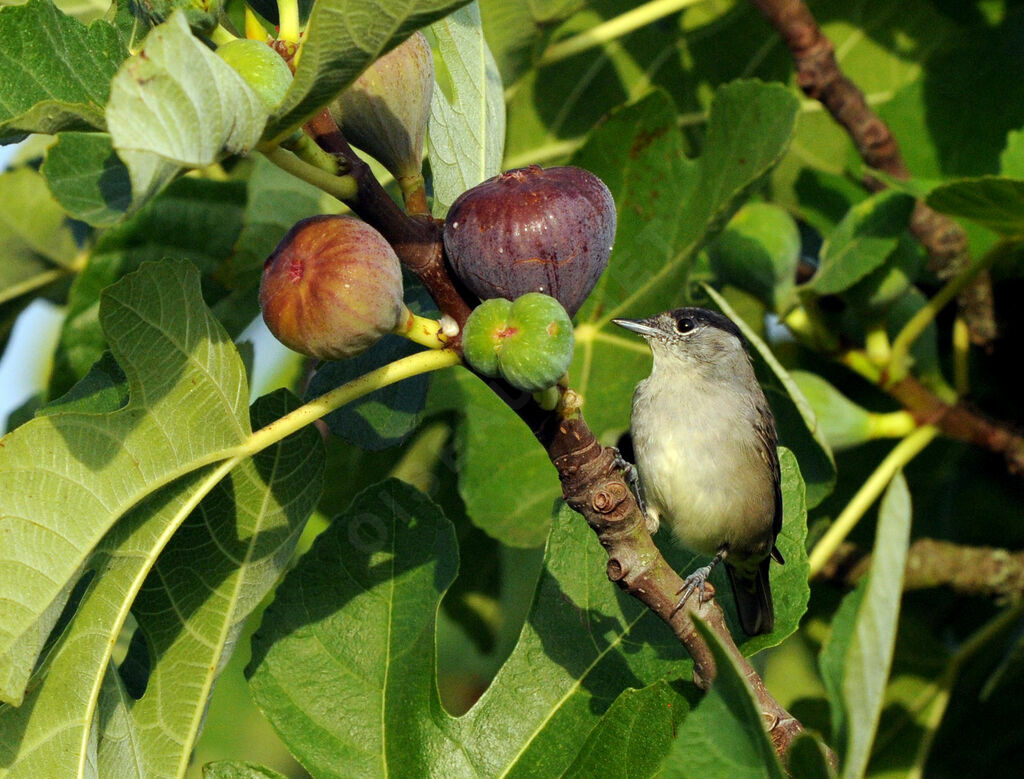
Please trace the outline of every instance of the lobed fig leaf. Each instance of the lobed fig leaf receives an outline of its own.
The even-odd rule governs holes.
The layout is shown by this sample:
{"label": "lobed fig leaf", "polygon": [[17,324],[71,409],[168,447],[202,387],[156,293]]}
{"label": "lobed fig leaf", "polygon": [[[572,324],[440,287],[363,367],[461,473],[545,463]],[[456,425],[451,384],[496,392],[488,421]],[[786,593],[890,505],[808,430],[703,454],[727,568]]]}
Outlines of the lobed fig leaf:
{"label": "lobed fig leaf", "polygon": [[519,297],[515,302],[500,298],[486,300],[472,312],[463,329],[463,353],[467,363],[481,374],[503,378],[516,388],[530,392],[540,392],[554,385],[567,371],[573,355],[574,337],[571,320],[560,303],[548,295],[532,292]]}
{"label": "lobed fig leaf", "polygon": [[579,309],[607,265],[614,238],[616,222],[615,205],[609,190],[599,178],[584,169],[573,167],[542,168],[536,165],[503,173],[461,194],[451,206],[444,229],[444,244],[454,272],[471,291],[483,300],[502,297],[514,300],[529,292],[540,292],[556,298],[571,316]]}
{"label": "lobed fig leaf", "polygon": [[316,358],[330,360],[354,357],[394,330],[406,313],[400,264],[392,247],[374,228],[351,216],[320,215],[301,220],[293,227],[266,261],[260,287],[260,304],[265,322],[275,337],[291,349]]}

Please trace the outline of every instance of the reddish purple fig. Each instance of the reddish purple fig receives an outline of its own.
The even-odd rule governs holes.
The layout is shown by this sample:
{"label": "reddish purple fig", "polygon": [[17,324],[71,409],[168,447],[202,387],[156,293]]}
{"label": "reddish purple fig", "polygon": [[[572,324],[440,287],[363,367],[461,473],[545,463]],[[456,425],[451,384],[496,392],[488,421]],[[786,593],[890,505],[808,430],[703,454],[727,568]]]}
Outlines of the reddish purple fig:
{"label": "reddish purple fig", "polygon": [[403,290],[400,263],[390,244],[374,229],[360,220],[347,216],[327,215],[302,219],[291,229],[265,263],[260,289],[260,302],[264,320],[275,337],[292,350],[320,359],[331,360],[356,356],[397,326],[407,310],[402,300]]}
{"label": "reddish purple fig", "polygon": [[537,165],[505,172],[461,194],[449,209],[444,230],[444,244],[455,274],[481,299],[502,297],[513,300],[528,292],[540,292],[556,298],[571,316],[579,309],[607,265],[614,238],[616,222],[615,205],[608,188],[597,176],[577,167],[557,167],[544,169]]}

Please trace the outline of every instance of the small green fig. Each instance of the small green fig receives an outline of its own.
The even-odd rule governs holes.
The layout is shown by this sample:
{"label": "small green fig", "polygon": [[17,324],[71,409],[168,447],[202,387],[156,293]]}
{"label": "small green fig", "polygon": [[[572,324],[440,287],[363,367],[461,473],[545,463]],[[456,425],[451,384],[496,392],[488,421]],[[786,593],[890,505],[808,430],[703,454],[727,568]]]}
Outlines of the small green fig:
{"label": "small green fig", "polygon": [[246,39],[235,39],[217,48],[216,53],[230,66],[241,75],[269,108],[277,106],[283,98],[293,78],[292,72],[281,56],[262,41]]}
{"label": "small green fig", "polygon": [[429,44],[422,33],[416,32],[400,45],[376,61],[331,105],[330,110],[347,140],[377,159],[399,180],[421,176],[423,145],[429,116],[434,80],[434,64]]}
{"label": "small green fig", "polygon": [[572,316],[579,309],[607,265],[614,238],[616,223],[615,205],[607,186],[594,174],[576,167],[542,168],[536,165],[508,171],[486,181],[459,196],[448,211],[443,234],[445,249],[455,274],[480,299],[504,297],[515,300],[531,290],[554,296]]}
{"label": "small green fig", "polygon": [[180,9],[184,12],[190,28],[196,33],[208,33],[216,27],[223,11],[226,0],[131,0],[130,7],[132,14],[145,20],[154,25],[160,24],[168,18],[174,10]]}
{"label": "small green fig", "polygon": [[463,330],[463,354],[468,364],[483,375],[501,377],[517,388],[529,392],[540,392],[554,385],[567,371],[573,355],[574,334],[568,314],[556,299],[540,293],[527,293],[513,302],[502,298],[493,298],[482,302],[470,315]]}
{"label": "small green fig", "polygon": [[403,291],[400,263],[390,244],[374,229],[360,220],[348,216],[326,215],[303,219],[291,229],[265,263],[260,289],[260,303],[264,319],[269,329],[283,344],[300,353],[326,360],[354,357],[367,349],[385,334],[394,331],[407,311],[402,299]]}

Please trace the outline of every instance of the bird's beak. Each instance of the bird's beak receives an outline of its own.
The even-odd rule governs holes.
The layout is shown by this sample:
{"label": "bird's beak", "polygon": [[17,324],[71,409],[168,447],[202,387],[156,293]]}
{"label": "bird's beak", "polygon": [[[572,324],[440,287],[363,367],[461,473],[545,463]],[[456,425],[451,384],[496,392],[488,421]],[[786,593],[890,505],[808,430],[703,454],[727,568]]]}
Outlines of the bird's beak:
{"label": "bird's beak", "polygon": [[620,319],[613,319],[612,322],[626,329],[646,337],[647,336],[654,336],[658,335],[660,331],[656,328],[650,325],[647,320],[640,320]]}

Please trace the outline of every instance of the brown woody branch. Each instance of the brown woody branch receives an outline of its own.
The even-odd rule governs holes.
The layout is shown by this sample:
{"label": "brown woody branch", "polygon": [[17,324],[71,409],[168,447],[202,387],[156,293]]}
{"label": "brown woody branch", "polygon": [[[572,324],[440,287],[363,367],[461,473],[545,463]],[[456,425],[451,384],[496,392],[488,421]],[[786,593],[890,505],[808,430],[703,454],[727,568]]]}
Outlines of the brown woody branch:
{"label": "brown woody branch", "polygon": [[[866,165],[898,179],[908,179],[910,174],[896,140],[887,125],[869,106],[862,92],[839,68],[831,40],[824,35],[803,0],[751,0],[752,4],[767,18],[789,49],[796,65],[798,85],[807,96],[820,102],[838,123],[846,130]],[[931,269],[942,279],[956,277],[972,264],[965,232],[956,222],[919,201],[911,216],[910,229],[929,253]],[[959,296],[960,309],[976,345],[990,346],[996,335],[991,279],[984,272]],[[874,190],[885,188],[880,181],[869,177],[865,183]]]}
{"label": "brown woody branch", "polygon": [[[543,410],[528,394],[517,391],[501,380],[482,378],[520,416],[546,450],[559,475],[567,504],[583,515],[608,554],[607,577],[651,609],[668,624],[694,660],[694,682],[706,690],[714,679],[715,669],[711,651],[695,629],[691,614],[696,613],[717,633],[750,682],[766,720],[768,732],[780,756],[804,727],[771,696],[762,680],[734,643],[725,621],[724,613],[712,597],[702,603],[692,597],[684,608],[676,610],[675,605],[682,581],[654,544],[620,468],[616,466],[614,450],[601,446],[570,399],[576,394],[564,389],[556,411]],[[305,128],[322,148],[340,160],[345,175],[352,175],[357,183],[357,195],[345,204],[390,241],[404,264],[422,280],[443,312],[453,317],[461,327],[472,308],[450,275],[445,261],[439,222],[404,213],[378,183],[367,165],[355,155],[326,110],[309,122]],[[460,348],[456,341],[450,348]]]}
{"label": "brown woody branch", "polygon": [[1009,471],[1019,476],[1024,475],[1024,438],[1001,424],[994,422],[965,406],[962,402],[952,405],[942,400],[913,376],[909,376],[885,389],[888,393],[902,404],[922,424],[934,424],[948,437],[978,446],[1003,456]]}
{"label": "brown woody branch", "polygon": [[[1000,548],[966,546],[945,541],[923,538],[912,543],[908,551],[904,577],[904,591],[944,587],[948,587],[959,594],[1019,600],[1024,594],[1024,552],[1011,552]],[[854,586],[870,569],[871,555],[852,543],[844,543],[821,571],[818,578],[848,586]]]}
{"label": "brown woody branch", "polygon": [[368,166],[354,151],[345,139],[328,110],[324,110],[306,124],[306,129],[320,147],[337,158],[346,174],[352,176],[358,186],[355,197],[345,202],[357,215],[385,236],[404,265],[418,277],[443,312],[452,318],[462,327],[471,310],[469,305],[456,288],[445,266],[440,224],[429,215],[407,215],[382,187]]}

